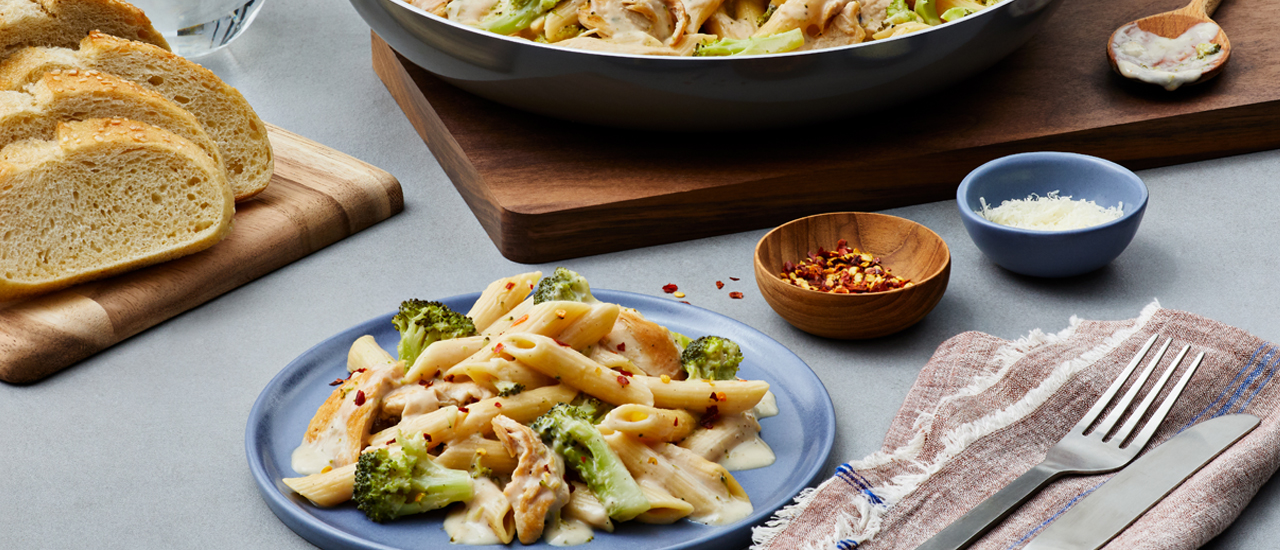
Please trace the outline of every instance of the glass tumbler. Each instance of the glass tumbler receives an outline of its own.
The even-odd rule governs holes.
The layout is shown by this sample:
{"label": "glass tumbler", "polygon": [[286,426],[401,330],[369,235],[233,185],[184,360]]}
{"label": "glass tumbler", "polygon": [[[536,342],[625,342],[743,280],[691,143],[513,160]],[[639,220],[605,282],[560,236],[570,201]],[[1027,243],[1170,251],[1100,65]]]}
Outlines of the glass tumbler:
{"label": "glass tumbler", "polygon": [[128,0],[133,4],[144,11],[156,29],[162,33],[174,53],[187,57],[195,57],[210,53],[226,46],[247,29],[265,0]]}

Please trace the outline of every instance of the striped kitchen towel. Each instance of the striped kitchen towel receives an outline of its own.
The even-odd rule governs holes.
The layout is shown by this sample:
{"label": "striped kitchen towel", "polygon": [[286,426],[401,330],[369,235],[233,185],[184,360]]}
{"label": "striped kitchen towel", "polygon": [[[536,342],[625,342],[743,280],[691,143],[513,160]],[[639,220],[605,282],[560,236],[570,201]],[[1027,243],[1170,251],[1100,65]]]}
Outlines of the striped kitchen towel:
{"label": "striped kitchen towel", "polygon": [[[1218,457],[1112,541],[1106,549],[1191,550],[1223,532],[1280,464],[1280,391],[1273,379],[1280,366],[1280,348],[1240,330],[1187,312],[1163,309],[1153,302],[1135,319],[1123,321],[1084,321],[1073,317],[1068,328],[1054,335],[1036,331],[1015,342],[976,332],[964,333],[943,343],[924,367],[892,423],[881,450],[865,458],[841,465],[830,479],[800,495],[765,524],[754,529],[754,550],[876,550],[913,549],[1044,458],[1046,451],[1071,429],[1152,334],[1174,337],[1174,349],[1191,343],[1190,357],[1203,350],[1205,359],[1147,449],[1197,422],[1223,414],[1247,412],[1263,419],[1259,427]],[[1114,474],[1066,477],[1049,485],[974,545],[974,550],[1015,550],[1026,545],[1039,531]],[[1167,365],[1175,353],[1170,352],[1161,365]]]}

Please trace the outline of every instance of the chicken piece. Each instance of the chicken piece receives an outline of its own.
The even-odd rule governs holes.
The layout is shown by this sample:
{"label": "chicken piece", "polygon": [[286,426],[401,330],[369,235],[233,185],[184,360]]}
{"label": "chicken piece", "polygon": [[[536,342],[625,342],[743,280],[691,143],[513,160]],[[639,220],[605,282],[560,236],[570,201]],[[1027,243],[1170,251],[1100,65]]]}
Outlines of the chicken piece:
{"label": "chicken piece", "polygon": [[676,44],[684,37],[687,20],[683,5],[680,0],[588,0],[579,7],[578,16],[579,23],[599,37],[617,43],[635,43],[656,48]]}
{"label": "chicken piece", "polygon": [[815,50],[860,43],[866,39],[867,33],[859,22],[860,3],[856,1],[849,1],[844,8],[827,23],[822,33],[813,37],[806,35],[806,44],[799,49],[803,50]]}
{"label": "chicken piece", "polygon": [[558,512],[570,499],[569,485],[564,480],[565,468],[562,458],[557,454],[549,450],[533,430],[503,415],[498,415],[492,421],[494,433],[510,454],[518,458],[517,466],[503,492],[511,503],[514,512],[518,538],[524,544],[532,544],[540,538],[548,519],[558,521]]}
{"label": "chicken piece", "polygon": [[[312,456],[311,464],[318,466],[322,463],[333,468],[338,468],[355,462],[366,444],[371,426],[381,409],[380,399],[395,386],[395,381],[402,370],[402,364],[397,362],[383,367],[354,372],[342,385],[335,389],[313,417],[309,425],[302,444]],[[318,468],[313,472],[297,471],[301,474],[320,473]]]}
{"label": "chicken piece", "polygon": [[816,36],[821,34],[829,21],[843,10],[850,0],[786,0],[782,5],[778,7],[766,23],[754,35],[758,37],[774,35],[799,28],[808,36]]}
{"label": "chicken piece", "polygon": [[499,4],[499,0],[449,0],[445,8],[447,19],[466,25],[476,26]]}
{"label": "chicken piece", "polygon": [[864,0],[862,4],[859,15],[859,21],[866,31],[867,34],[873,34],[885,29],[887,27],[884,23],[887,15],[887,8],[892,0]]}
{"label": "chicken piece", "polygon": [[678,379],[685,378],[680,361],[680,352],[667,329],[643,317],[638,311],[628,308],[622,308],[612,331],[599,344],[606,349],[616,352],[629,360],[645,373],[651,376],[665,375]]}
{"label": "chicken piece", "polygon": [[431,412],[439,408],[439,400],[436,389],[417,384],[410,384],[393,389],[384,396],[381,403],[383,414],[387,416],[402,417],[410,417]]}
{"label": "chicken piece", "polygon": [[464,407],[469,404],[496,395],[493,391],[471,381],[461,381],[457,382],[447,381],[437,381],[430,387],[436,391],[439,406],[452,406]]}

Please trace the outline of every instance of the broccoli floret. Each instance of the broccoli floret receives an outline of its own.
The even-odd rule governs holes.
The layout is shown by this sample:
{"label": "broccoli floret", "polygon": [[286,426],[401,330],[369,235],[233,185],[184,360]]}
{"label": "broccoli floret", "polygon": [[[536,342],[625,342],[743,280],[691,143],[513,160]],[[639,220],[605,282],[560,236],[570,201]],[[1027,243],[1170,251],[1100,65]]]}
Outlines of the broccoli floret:
{"label": "broccoli floret", "polygon": [[669,331],[672,337],[672,339],[678,350],[682,351],[687,348],[692,341],[693,340],[684,335],[673,331]]}
{"label": "broccoli floret", "polygon": [[917,22],[921,22],[921,17],[910,9],[905,0],[892,0],[886,8],[886,15],[884,21],[885,24],[891,26],[913,21]]}
{"label": "broccoli floret", "polygon": [[358,461],[354,478],[353,499],[359,509],[376,522],[390,521],[404,516],[441,508],[451,503],[471,499],[473,492],[471,476],[468,472],[446,468],[435,463],[428,454],[425,442],[419,433],[412,437],[402,433],[398,437],[403,453],[395,453],[384,447],[362,454]]}
{"label": "broccoli floret", "polygon": [[739,365],[743,359],[743,355],[738,344],[726,338],[715,336],[703,336],[690,343],[681,354],[681,365],[691,379],[728,380],[734,379]]}
{"label": "broccoli floret", "polygon": [[562,456],[567,467],[576,472],[586,483],[603,505],[611,518],[621,521],[629,520],[649,509],[650,505],[640,488],[624,465],[591,422],[592,413],[570,404],[560,403],[534,421],[530,426],[551,449]]}
{"label": "broccoli floret", "polygon": [[916,0],[915,5],[915,13],[920,16],[924,23],[931,25],[938,25],[942,23],[942,19],[938,15],[936,7],[936,0]]}
{"label": "broccoli floret", "polygon": [[501,0],[496,7],[475,26],[498,34],[509,35],[513,34],[529,27],[536,19],[555,7],[559,0]]}
{"label": "broccoli floret", "polygon": [[436,341],[477,335],[477,331],[472,320],[466,316],[456,312],[440,302],[413,299],[402,302],[398,313],[391,320],[401,336],[397,349],[400,360],[404,361],[406,369],[410,368],[419,355],[427,346]]}
{"label": "broccoli floret", "polygon": [[599,301],[592,296],[587,280],[579,274],[564,267],[557,267],[552,274],[541,279],[533,295],[533,304],[539,304],[550,301],[571,301],[587,303],[595,303]]}
{"label": "broccoli floret", "polygon": [[778,6],[774,4],[770,4],[766,11],[761,14],[757,20],[757,27],[763,27],[769,20],[776,11]]}
{"label": "broccoli floret", "polygon": [[771,54],[787,52],[797,49],[804,44],[804,37],[802,31],[797,28],[789,31],[768,36],[737,39],[726,38],[698,45],[693,56],[722,56]]}
{"label": "broccoli floret", "polygon": [[951,7],[944,11],[940,16],[941,20],[945,22],[949,22],[972,14],[982,10],[986,7],[980,0],[950,0]]}
{"label": "broccoli floret", "polygon": [[500,397],[510,397],[519,394],[525,390],[524,385],[519,383],[500,380],[496,380],[493,382],[496,389],[497,389]]}
{"label": "broccoli floret", "polygon": [[585,393],[578,396],[570,403],[583,414],[585,419],[589,421],[593,424],[599,424],[602,419],[615,407]]}

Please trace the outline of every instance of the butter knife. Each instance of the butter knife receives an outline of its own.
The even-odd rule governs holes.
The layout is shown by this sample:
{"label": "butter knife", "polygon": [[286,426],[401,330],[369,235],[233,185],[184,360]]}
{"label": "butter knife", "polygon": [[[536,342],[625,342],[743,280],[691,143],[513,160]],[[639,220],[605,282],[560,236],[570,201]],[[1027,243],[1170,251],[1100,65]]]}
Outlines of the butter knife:
{"label": "butter knife", "polygon": [[1046,528],[1027,545],[1023,550],[1095,550],[1103,546],[1197,471],[1257,426],[1260,421],[1258,417],[1245,414],[1233,414],[1210,419],[1184,431],[1140,457],[1071,508]]}

